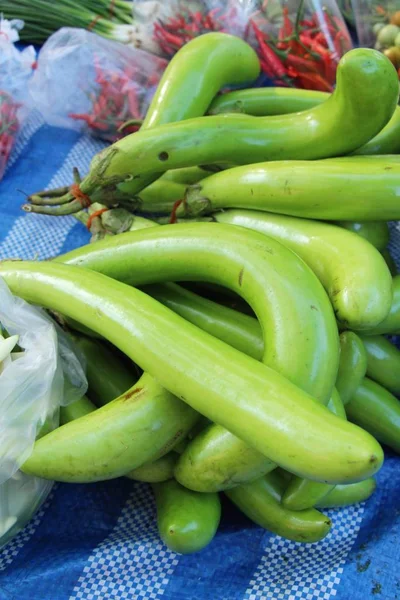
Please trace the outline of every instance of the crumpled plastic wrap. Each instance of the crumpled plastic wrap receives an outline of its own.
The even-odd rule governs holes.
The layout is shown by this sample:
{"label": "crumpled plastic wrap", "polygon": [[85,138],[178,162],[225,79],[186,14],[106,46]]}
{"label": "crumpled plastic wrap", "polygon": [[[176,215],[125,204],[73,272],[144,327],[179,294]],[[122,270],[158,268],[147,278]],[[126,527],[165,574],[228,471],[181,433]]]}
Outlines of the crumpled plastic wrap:
{"label": "crumpled plastic wrap", "polygon": [[4,281],[0,278],[0,325],[9,336],[18,336],[18,344],[23,352],[7,353],[7,339],[0,339],[0,351],[5,349],[0,366],[0,546],[7,541],[11,530],[18,530],[30,517],[51,490],[51,483],[19,472],[19,467],[29,456],[36,438],[58,426],[60,405],[65,405],[82,397],[88,387],[83,367],[74,352],[73,347],[65,335],[42,309],[30,305],[22,299],[12,295]]}
{"label": "crumpled plastic wrap", "polygon": [[7,163],[17,135],[22,123],[29,111],[26,102],[27,98],[28,82],[32,74],[36,59],[36,52],[32,45],[19,51],[14,44],[19,40],[19,31],[23,26],[23,22],[19,20],[8,21],[1,18],[0,13],[0,181],[4,173]]}

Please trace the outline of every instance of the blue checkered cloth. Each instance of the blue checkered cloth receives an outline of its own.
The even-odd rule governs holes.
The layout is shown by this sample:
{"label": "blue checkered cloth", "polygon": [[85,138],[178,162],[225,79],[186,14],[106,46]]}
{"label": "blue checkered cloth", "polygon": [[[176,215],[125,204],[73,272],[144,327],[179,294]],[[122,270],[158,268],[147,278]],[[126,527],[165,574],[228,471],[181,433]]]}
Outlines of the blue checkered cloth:
{"label": "blue checkered cloth", "polygon": [[[56,484],[44,505],[22,532],[0,552],[0,600],[171,600],[364,600],[368,598],[390,600],[400,599],[400,466],[398,458],[388,451],[385,464],[378,476],[378,490],[368,502],[344,509],[327,511],[333,522],[332,532],[322,542],[307,546],[281,539],[254,525],[224,499],[222,523],[215,539],[201,554],[181,557],[167,549],[158,538],[153,498],[147,485],[122,479],[89,485]],[[20,206],[24,200],[24,193],[69,184],[73,165],[79,165],[83,172],[88,168],[91,157],[102,148],[102,144],[75,132],[48,127],[33,112],[20,137],[7,172],[0,186],[0,258],[12,257],[44,259],[87,243],[89,236],[85,228],[71,217],[55,218],[21,213]],[[400,232],[393,226],[393,245],[400,247]]]}

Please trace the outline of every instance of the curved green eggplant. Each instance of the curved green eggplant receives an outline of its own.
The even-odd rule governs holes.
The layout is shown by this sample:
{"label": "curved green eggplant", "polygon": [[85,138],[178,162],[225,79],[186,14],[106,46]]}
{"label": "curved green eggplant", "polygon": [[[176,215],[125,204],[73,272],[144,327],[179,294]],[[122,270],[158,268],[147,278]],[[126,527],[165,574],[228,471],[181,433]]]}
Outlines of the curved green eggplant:
{"label": "curved green eggplant", "polygon": [[400,395],[400,352],[396,346],[382,336],[365,336],[361,338],[365,348],[367,361],[367,373],[368,377],[374,380],[395,395]]}
{"label": "curved green eggplant", "polygon": [[26,473],[53,480],[71,482],[88,482],[109,479],[124,475],[133,469],[166,454],[179,440],[184,438],[193,426],[197,418],[197,414],[193,410],[160,386],[157,382],[145,373],[135,386],[116,399],[99,409],[56,429],[36,442],[32,453],[20,469]]}
{"label": "curved green eggplant", "polygon": [[220,500],[217,494],[201,494],[188,490],[172,479],[163,483],[153,484],[153,489],[156,501],[158,530],[161,538],[170,550],[182,554],[190,554],[204,549],[213,539],[217,531],[221,514]]}
{"label": "curved green eggplant", "polygon": [[[364,479],[375,473],[381,466],[383,459],[382,449],[374,438],[361,429],[334,416],[313,398],[272,369],[241,353],[199,329],[138,290],[90,270],[51,262],[36,263],[32,262],[4,261],[0,263],[0,273],[12,292],[28,301],[60,312],[81,321],[85,325],[101,334],[152,376],[156,376],[159,383],[213,421],[220,424],[284,468],[304,477],[324,480],[331,483],[347,483]],[[40,472],[53,460],[54,445],[50,445],[39,467]],[[84,468],[86,452],[80,435],[81,461],[78,469]],[[95,418],[95,413],[65,426],[72,427],[84,419]],[[95,412],[109,415],[110,404]],[[107,420],[111,428],[115,425],[111,414]],[[324,446],[324,456],[318,456],[318,450]],[[119,434],[125,425],[125,421],[120,423]],[[68,459],[60,466],[68,468]],[[29,460],[34,462],[35,450]],[[37,444],[46,442],[47,435]],[[307,432],[303,437],[299,431]]]}
{"label": "curved green eggplant", "polygon": [[400,155],[386,156],[358,156],[335,158],[310,162],[305,160],[291,161],[279,161],[235,167],[215,174],[188,188],[182,210],[186,215],[191,217],[232,208],[250,209],[306,218],[334,221],[348,220],[353,221],[384,221],[400,219],[400,191],[398,182],[400,177]]}
{"label": "curved green eggplant", "polygon": [[400,453],[400,401],[387,390],[377,383],[365,377],[363,382],[359,387],[352,399],[346,406],[346,412],[349,420],[358,425],[370,433],[378,440],[391,448],[398,453]]}
{"label": "curved green eggplant", "polygon": [[320,541],[330,532],[331,522],[329,518],[313,508],[302,511],[291,511],[280,503],[284,488],[284,481],[275,473],[271,473],[251,483],[231,489],[225,492],[229,499],[249,518],[257,524],[271,532],[290,540],[306,543]]}
{"label": "curved green eggplant", "polygon": [[[211,115],[233,112],[237,112],[260,117],[271,115],[280,115],[307,110],[325,102],[330,95],[325,92],[292,88],[267,87],[265,88],[254,88],[234,91],[216,97],[208,111]],[[396,154],[400,152],[400,107],[396,107],[392,117],[385,127],[373,138],[352,153],[357,155],[366,154],[373,155]]]}
{"label": "curved green eggplant", "polygon": [[[178,456],[175,451],[171,451],[157,459],[157,460],[145,463],[135,469],[126,473],[126,477],[134,480],[147,482],[151,483],[156,482],[165,481],[173,477],[173,472]],[[87,397],[83,396],[82,398],[66,406],[60,406],[60,426],[87,415],[96,411],[96,406]],[[178,444],[183,443],[183,447],[187,446],[184,440],[181,438]]]}
{"label": "curved green eggplant", "polygon": [[218,32],[213,32],[195,38],[181,48],[169,63],[162,77],[142,125],[141,129],[149,129],[164,124],[179,121],[194,114],[205,114],[212,100],[221,88],[228,84],[241,84],[254,81],[258,76],[260,68],[256,53],[250,46],[238,37]]}
{"label": "curved green eggplant", "polygon": [[255,230],[280,241],[302,258],[316,274],[324,286],[330,298],[338,321],[346,326],[356,329],[364,329],[380,323],[388,314],[392,300],[392,279],[386,264],[379,252],[365,240],[355,234],[330,224],[262,212],[239,210],[229,210],[213,215],[216,221]]}

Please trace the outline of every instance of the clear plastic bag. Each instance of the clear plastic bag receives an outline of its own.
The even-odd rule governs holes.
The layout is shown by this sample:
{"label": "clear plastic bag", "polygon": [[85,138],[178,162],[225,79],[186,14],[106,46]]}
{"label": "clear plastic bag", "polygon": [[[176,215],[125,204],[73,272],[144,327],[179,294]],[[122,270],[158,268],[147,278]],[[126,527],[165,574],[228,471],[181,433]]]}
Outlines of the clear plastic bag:
{"label": "clear plastic bag", "polygon": [[30,454],[36,437],[58,426],[59,407],[81,398],[87,388],[85,373],[67,337],[54,324],[44,311],[12,295],[4,281],[0,278],[0,322],[3,329],[11,336],[18,336],[18,344],[23,351],[10,355],[10,349],[16,341],[13,337],[0,341],[1,366],[0,379],[0,546],[8,539],[11,531],[17,531],[47,495],[51,487],[49,482],[22,474],[17,470]]}
{"label": "clear plastic bag", "polygon": [[392,62],[400,75],[400,0],[379,1],[375,0],[352,0],[355,17],[357,33],[360,45],[367,46],[371,46],[385,53]]}
{"label": "clear plastic bag", "polygon": [[100,37],[84,29],[64,28],[52,35],[44,45],[39,53],[37,69],[30,83],[29,91],[35,106],[39,109],[47,123],[51,125],[76,129],[85,129],[95,136],[108,141],[114,141],[119,138],[118,128],[127,120],[136,119],[139,123],[127,129],[124,134],[131,133],[139,127],[167,63],[162,59],[138,49],[123,45]]}
{"label": "clear plastic bag", "polygon": [[270,0],[266,2],[260,0],[251,2],[254,9],[249,19],[246,38],[258,53],[262,70],[275,84],[331,92],[335,84],[337,64],[342,56],[352,48],[351,37],[335,0]]}
{"label": "clear plastic bag", "polygon": [[28,111],[26,104],[28,82],[35,64],[36,54],[32,45],[20,51],[14,45],[19,39],[19,31],[23,26],[23,22],[18,20],[9,21],[2,19],[0,14],[0,181],[4,173],[6,165],[22,122],[26,118]]}
{"label": "clear plastic bag", "polygon": [[248,9],[247,3],[240,0],[172,0],[168,2],[161,0],[133,0],[133,16],[136,27],[137,42],[141,48],[167,58],[171,58],[183,45],[195,37],[211,31],[218,31],[227,32],[243,38],[245,33]]}

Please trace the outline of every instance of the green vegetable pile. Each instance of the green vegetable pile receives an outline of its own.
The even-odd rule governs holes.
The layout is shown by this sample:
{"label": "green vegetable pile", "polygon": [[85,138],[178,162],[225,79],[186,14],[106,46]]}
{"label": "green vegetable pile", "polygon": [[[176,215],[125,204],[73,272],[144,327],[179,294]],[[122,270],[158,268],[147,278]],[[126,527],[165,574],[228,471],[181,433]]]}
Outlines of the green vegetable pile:
{"label": "green vegetable pile", "polygon": [[[252,49],[242,40],[219,32],[198,37],[180,50],[168,66],[140,131],[124,138],[94,157],[89,173],[82,180],[76,170],[72,187],[32,195],[25,210],[57,215],[75,214],[92,228],[94,243],[46,262],[2,261],[0,272],[14,294],[60,314],[86,358],[90,395],[61,410],[62,426],[39,439],[21,470],[37,476],[67,482],[91,482],[123,476],[153,484],[160,535],[169,548],[181,553],[200,551],[214,538],[220,518],[219,493],[223,493],[251,520],[277,535],[300,542],[316,542],[328,535],[332,521],[319,510],[365,501],[375,489],[374,477],[385,459],[380,443],[400,452],[400,351],[383,335],[400,333],[400,277],[388,252],[389,233],[387,221],[400,218],[400,122],[397,73],[388,59],[376,50],[358,49],[345,54],[338,67],[336,91],[331,95],[288,89],[248,89],[217,95],[226,85],[251,83],[258,75],[258,60]],[[135,368],[127,359],[139,366],[141,374],[137,381]]]}

